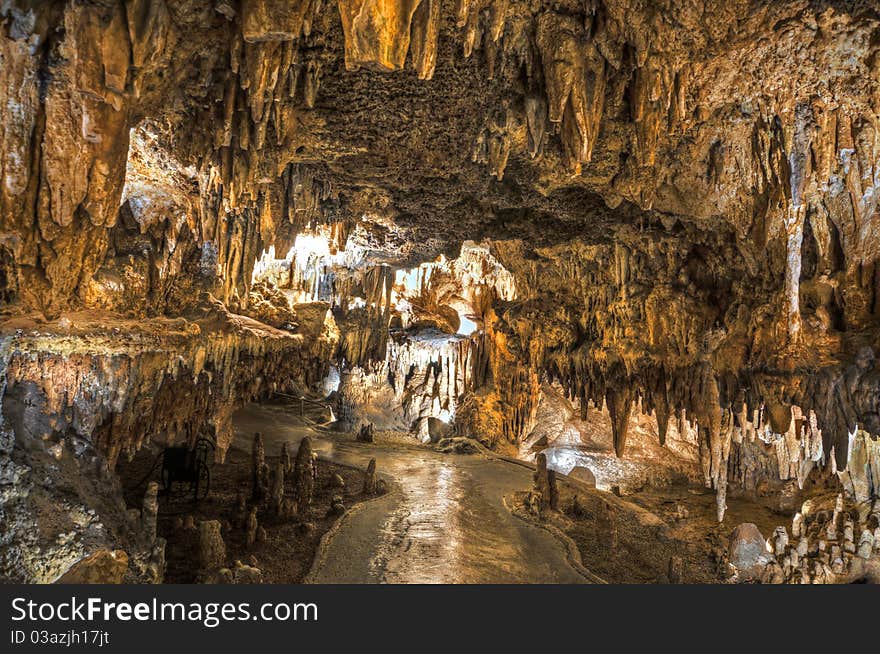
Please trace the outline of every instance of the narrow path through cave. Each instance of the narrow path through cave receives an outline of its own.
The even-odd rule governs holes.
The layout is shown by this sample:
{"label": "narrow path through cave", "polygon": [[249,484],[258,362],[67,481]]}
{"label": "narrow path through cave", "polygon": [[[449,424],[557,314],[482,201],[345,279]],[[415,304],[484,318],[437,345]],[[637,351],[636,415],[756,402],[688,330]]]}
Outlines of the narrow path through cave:
{"label": "narrow path through cave", "polygon": [[478,455],[444,454],[420,447],[386,447],[353,442],[350,435],[322,432],[296,424],[294,408],[276,404],[252,404],[233,416],[239,448],[255,430],[264,434],[267,450],[279,449],[282,442],[298,443],[306,434],[313,438],[320,457],[363,468],[371,458],[376,458],[379,473],[396,482],[400,491],[374,501],[345,517],[310,579],[316,583],[586,583],[586,579],[567,562],[564,546],[551,534],[514,518],[502,504],[503,496],[531,485],[531,473],[527,468]]}

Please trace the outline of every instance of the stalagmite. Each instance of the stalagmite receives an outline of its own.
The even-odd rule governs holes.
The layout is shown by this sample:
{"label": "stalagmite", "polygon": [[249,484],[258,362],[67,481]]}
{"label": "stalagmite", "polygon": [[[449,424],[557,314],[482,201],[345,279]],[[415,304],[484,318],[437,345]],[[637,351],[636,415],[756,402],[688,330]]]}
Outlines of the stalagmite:
{"label": "stalagmite", "polygon": [[376,492],[376,458],[371,458],[369,462],[365,473],[363,489],[363,494],[371,495]]}
{"label": "stalagmite", "polygon": [[537,466],[534,475],[534,482],[535,488],[539,496],[539,508],[542,513],[548,510],[558,510],[558,491],[555,471],[547,468],[547,459],[545,454],[542,453],[537,456],[536,461]]}
{"label": "stalagmite", "polygon": [[787,532],[784,526],[780,526],[775,529],[773,540],[773,549],[776,555],[779,556],[784,555],[788,546],[789,541]]}
{"label": "stalagmite", "polygon": [[256,508],[252,508],[247,516],[245,528],[246,530],[246,546],[249,548],[253,547],[257,540],[258,522],[257,512]]}
{"label": "stalagmite", "polygon": [[267,480],[265,476],[265,452],[261,433],[257,432],[254,436],[252,444],[252,490],[251,494],[252,498],[255,502],[261,501],[265,495]]}
{"label": "stalagmite", "polygon": [[153,543],[157,536],[157,522],[159,509],[158,500],[158,484],[155,482],[149,482],[144,496],[141,517],[144,533],[149,542]]}
{"label": "stalagmite", "polygon": [[286,441],[282,444],[280,457],[284,472],[288,473],[292,471],[292,464],[288,444]]}
{"label": "stalagmite", "polygon": [[205,573],[209,573],[226,565],[226,547],[221,534],[221,526],[219,521],[215,520],[209,520],[200,522],[199,529],[199,569]]}
{"label": "stalagmite", "polygon": [[245,527],[248,515],[248,505],[247,507],[248,494],[245,490],[239,489],[236,499],[236,506],[233,517],[233,525],[239,528]]}
{"label": "stalagmite", "polygon": [[804,521],[804,515],[799,511],[794,514],[792,525],[792,538],[799,538],[803,535]]}
{"label": "stalagmite", "polygon": [[310,437],[305,436],[300,443],[295,460],[293,472],[294,478],[294,492],[297,503],[302,509],[311,506],[314,486],[313,461],[313,451]]}
{"label": "stalagmite", "polygon": [[275,472],[272,478],[270,493],[270,499],[272,511],[278,516],[283,515],[284,501],[284,479],[285,473],[283,461],[279,461],[276,465]]}
{"label": "stalagmite", "polygon": [[357,440],[358,442],[369,443],[374,443],[374,431],[372,423],[368,423],[361,426],[359,430],[358,429]]}
{"label": "stalagmite", "polygon": [[262,584],[263,580],[262,571],[255,567],[243,564],[237,560],[232,571],[233,583],[238,584]]}

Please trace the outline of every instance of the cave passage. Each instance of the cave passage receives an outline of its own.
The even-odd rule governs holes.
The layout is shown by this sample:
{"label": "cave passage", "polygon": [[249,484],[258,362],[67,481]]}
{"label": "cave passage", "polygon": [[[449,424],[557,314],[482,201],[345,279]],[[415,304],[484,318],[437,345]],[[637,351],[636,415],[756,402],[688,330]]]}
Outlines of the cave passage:
{"label": "cave passage", "polygon": [[458,0],[103,0],[99,2],[6,0],[0,11],[0,582],[229,583],[349,582],[860,583],[880,580],[880,18],[870,3],[815,1]]}

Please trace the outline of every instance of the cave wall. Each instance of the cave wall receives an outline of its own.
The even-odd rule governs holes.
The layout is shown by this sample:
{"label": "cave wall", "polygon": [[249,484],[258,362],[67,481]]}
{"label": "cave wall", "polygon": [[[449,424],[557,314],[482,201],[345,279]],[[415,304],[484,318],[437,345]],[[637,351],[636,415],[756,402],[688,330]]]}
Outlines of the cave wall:
{"label": "cave wall", "polygon": [[[617,455],[625,456],[629,418],[638,402],[645,413],[655,415],[661,445],[671,419],[698,428],[706,482],[718,491],[720,516],[729,476],[754,490],[758,483],[753,474],[761,455],[747,444],[761,436],[779,464],[779,479],[797,479],[801,485],[814,467],[846,470],[856,428],[876,434],[877,406],[875,361],[876,331],[844,332],[847,310],[861,311],[826,294],[825,303],[803,310],[803,322],[796,341],[789,340],[788,324],[780,320],[780,306],[786,306],[784,291],[773,285],[778,278],[765,268],[754,275],[744,268],[736,243],[722,234],[688,233],[683,237],[673,228],[644,226],[641,230],[620,230],[612,245],[572,245],[533,250],[521,242],[495,242],[495,255],[516,276],[517,302],[497,304],[498,319],[483,336],[493,382],[508,405],[520,407],[520,413],[508,414],[504,437],[517,443],[531,431],[540,394],[533,374],[557,381],[581,407],[608,407]],[[855,475],[871,477],[878,462],[872,461]],[[841,315],[837,326],[825,320],[823,310]],[[801,274],[804,289],[818,281]]]}
{"label": "cave wall", "polygon": [[[750,488],[776,463],[781,479],[839,472],[855,496],[877,496],[878,155],[876,116],[880,107],[880,15],[870,2],[711,0],[13,0],[0,6],[0,309],[7,356],[3,404],[16,416],[21,397],[35,391],[45,410],[12,429],[65,434],[71,429],[112,459],[152,428],[179,436],[205,421],[222,420],[233,404],[316,371],[336,356],[353,367],[386,359],[393,324],[395,269],[458,254],[463,241],[490,238],[493,256],[513,278],[516,296],[451,297],[437,281],[414,320],[451,330],[457,301],[470,305],[482,331],[461,342],[457,363],[464,386],[456,399],[456,428],[496,447],[518,447],[535,427],[543,383],[555,382],[581,407],[607,407],[617,456],[627,456],[627,426],[635,405],[655,417],[661,442],[671,419],[697,430],[705,483],[715,487],[721,516],[728,483]],[[282,254],[318,224],[332,229],[338,246],[360,225],[366,232],[367,266],[336,282],[335,299],[300,309],[283,303],[274,285],[253,286],[255,261],[270,247]],[[60,356],[57,343],[16,333],[44,330],[63,341],[79,310],[117,319],[183,320],[192,335],[159,354],[135,339],[124,356],[82,339]],[[223,373],[197,384],[190,413],[172,421],[154,384],[172,395],[207,355]],[[294,368],[275,363],[302,327]],[[201,327],[206,310],[225,326]],[[364,305],[349,306],[338,298],[362,297]],[[334,308],[333,326],[325,325],[326,308]],[[269,327],[247,324],[246,312]]]}
{"label": "cave wall", "polygon": [[298,393],[322,383],[339,338],[326,307],[295,335],[245,317],[230,314],[219,304],[196,321],[161,318],[134,324],[119,318],[110,322],[87,315],[74,315],[74,320],[38,328],[21,322],[15,334],[2,339],[3,388],[0,421],[3,440],[0,452],[0,519],[4,525],[0,548],[0,577],[10,580],[52,582],[78,562],[100,551],[128,551],[129,580],[160,581],[162,577],[136,576],[137,553],[144,547],[139,515],[132,518],[126,510],[113,469],[120,457],[129,458],[144,445],[192,444],[202,435],[216,441],[216,456],[221,462],[233,438],[232,411],[273,391]]}

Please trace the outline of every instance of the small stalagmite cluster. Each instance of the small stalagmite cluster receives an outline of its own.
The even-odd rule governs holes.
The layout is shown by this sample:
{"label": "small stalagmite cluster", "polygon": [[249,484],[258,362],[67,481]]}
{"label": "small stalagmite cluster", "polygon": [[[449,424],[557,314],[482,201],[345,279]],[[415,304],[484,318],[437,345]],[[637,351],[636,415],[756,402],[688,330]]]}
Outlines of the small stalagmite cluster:
{"label": "small stalagmite cluster", "polygon": [[[860,583],[876,578],[880,564],[880,529],[880,513],[875,509],[871,514],[869,509],[846,511],[843,495],[839,495],[826,507],[809,501],[794,515],[790,531],[784,526],[779,526],[767,540],[762,542],[762,538],[754,525],[743,525],[732,535],[731,552],[738,554],[731,562],[740,577],[772,584],[786,583],[793,584]],[[742,548],[746,541],[742,535],[744,528],[758,535],[755,545],[764,545],[759,549]]]}
{"label": "small stalagmite cluster", "polygon": [[[841,580],[877,550],[875,508],[880,494],[880,13],[863,2],[608,0],[121,0],[36,2],[0,2],[0,559],[0,578],[41,582],[99,574],[136,580],[155,578],[160,558],[153,528],[126,512],[114,470],[147,446],[191,445],[207,433],[221,462],[232,444],[232,412],[275,393],[330,396],[335,419],[348,428],[403,431],[425,442],[461,435],[564,475],[580,466],[599,489],[669,485],[671,479],[700,482],[715,494],[718,521],[737,497],[792,511],[819,494],[844,494],[840,511],[802,511],[797,535],[775,548],[767,579]],[[284,484],[294,480],[299,503],[311,496],[303,462],[290,451],[267,473],[255,450],[252,494],[284,512]],[[213,525],[203,526],[207,559],[217,555]]]}

